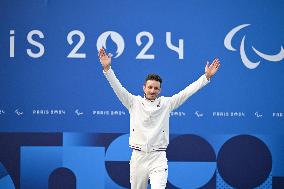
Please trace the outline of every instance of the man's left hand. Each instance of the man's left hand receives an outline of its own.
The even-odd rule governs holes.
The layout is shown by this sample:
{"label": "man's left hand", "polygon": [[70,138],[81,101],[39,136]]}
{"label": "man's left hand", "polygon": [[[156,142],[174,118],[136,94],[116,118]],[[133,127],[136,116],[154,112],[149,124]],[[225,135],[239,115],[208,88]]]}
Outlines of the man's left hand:
{"label": "man's left hand", "polygon": [[205,75],[207,79],[207,80],[211,80],[209,79],[217,72],[219,67],[220,67],[220,63],[218,58],[215,58],[211,64],[209,66],[209,62],[207,60],[207,63],[205,67]]}

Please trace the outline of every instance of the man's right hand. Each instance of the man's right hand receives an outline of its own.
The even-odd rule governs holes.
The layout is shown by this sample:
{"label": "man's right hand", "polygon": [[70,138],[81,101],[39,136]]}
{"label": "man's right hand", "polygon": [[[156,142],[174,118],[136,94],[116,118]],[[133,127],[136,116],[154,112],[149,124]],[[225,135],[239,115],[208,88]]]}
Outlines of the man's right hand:
{"label": "man's right hand", "polygon": [[107,56],[104,48],[101,48],[98,54],[100,61],[100,62],[102,65],[105,72],[109,70],[110,68],[112,54],[111,56],[110,52]]}

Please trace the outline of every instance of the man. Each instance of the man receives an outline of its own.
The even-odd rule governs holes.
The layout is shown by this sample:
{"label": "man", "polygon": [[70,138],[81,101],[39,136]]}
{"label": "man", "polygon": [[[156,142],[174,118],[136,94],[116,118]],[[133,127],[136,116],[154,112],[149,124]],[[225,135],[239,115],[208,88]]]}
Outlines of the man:
{"label": "man", "polygon": [[99,52],[99,58],[103,68],[103,72],[117,96],[124,106],[129,110],[130,116],[130,131],[129,146],[133,149],[130,164],[130,177],[131,189],[146,189],[150,178],[151,189],[165,189],[168,175],[168,168],[166,155],[166,151],[169,141],[169,122],[170,112],[177,108],[187,100],[190,96],[209,83],[210,79],[217,71],[220,65],[219,60],[215,58],[212,64],[207,63],[205,67],[205,74],[201,76],[198,80],[188,86],[177,94],[170,97],[159,96],[161,89],[162,79],[157,74],[149,74],[146,79],[143,87],[144,93],[144,97],[139,96],[135,96],[130,93],[124,88],[116,77],[111,67],[111,54],[107,55],[103,47]]}

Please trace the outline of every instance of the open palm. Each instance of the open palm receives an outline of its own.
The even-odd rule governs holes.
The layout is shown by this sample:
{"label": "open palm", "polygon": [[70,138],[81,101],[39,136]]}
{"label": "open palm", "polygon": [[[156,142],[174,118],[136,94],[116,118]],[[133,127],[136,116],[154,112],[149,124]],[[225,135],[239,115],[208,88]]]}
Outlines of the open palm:
{"label": "open palm", "polygon": [[100,61],[100,62],[102,65],[105,71],[106,71],[110,68],[111,60],[112,55],[110,54],[106,55],[105,49],[103,48],[101,48],[98,54]]}
{"label": "open palm", "polygon": [[220,66],[220,63],[218,58],[215,58],[211,64],[209,66],[209,62],[208,61],[205,67],[205,74],[208,80],[209,79],[218,71],[218,70]]}

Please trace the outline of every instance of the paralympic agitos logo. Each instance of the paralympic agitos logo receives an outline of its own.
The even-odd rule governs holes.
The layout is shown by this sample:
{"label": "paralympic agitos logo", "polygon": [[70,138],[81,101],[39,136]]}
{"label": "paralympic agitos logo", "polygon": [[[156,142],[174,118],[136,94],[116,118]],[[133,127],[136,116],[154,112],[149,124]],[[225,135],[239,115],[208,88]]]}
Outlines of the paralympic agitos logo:
{"label": "paralympic agitos logo", "polygon": [[[240,50],[240,56],[243,63],[246,67],[250,69],[254,69],[258,67],[261,61],[253,62],[247,57],[245,50],[245,38],[246,36],[244,35],[241,42],[239,52]],[[278,62],[284,59],[284,50],[282,46],[280,48],[280,52],[277,54],[271,55],[263,53],[258,50],[254,47],[252,45],[252,50],[260,57],[265,60],[272,62]],[[251,24],[242,24],[232,29],[226,36],[224,40],[224,45],[228,50],[232,51],[236,51],[236,50],[231,44],[232,39],[236,33],[240,31],[242,29],[249,26]]]}

